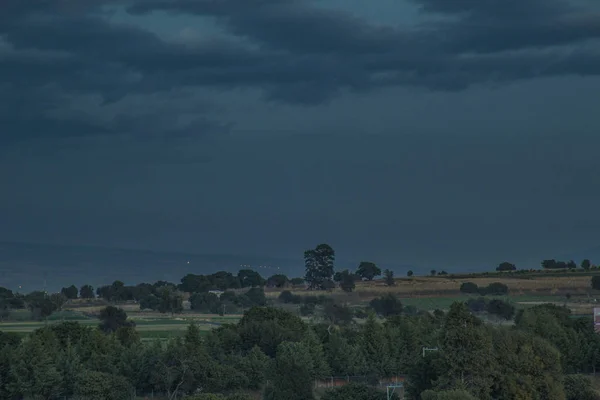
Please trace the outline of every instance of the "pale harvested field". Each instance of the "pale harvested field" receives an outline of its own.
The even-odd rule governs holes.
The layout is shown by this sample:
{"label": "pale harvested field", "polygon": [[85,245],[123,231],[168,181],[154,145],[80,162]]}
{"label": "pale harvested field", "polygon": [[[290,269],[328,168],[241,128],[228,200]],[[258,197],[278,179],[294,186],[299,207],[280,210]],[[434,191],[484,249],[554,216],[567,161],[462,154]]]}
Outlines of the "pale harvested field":
{"label": "pale harvested field", "polygon": [[[465,282],[472,282],[480,286],[486,286],[494,282],[500,282],[508,286],[511,295],[537,294],[556,294],[569,292],[574,295],[589,293],[590,289],[591,276],[584,276],[546,277],[542,276],[530,278],[523,277],[492,276],[457,279],[438,277],[416,277],[412,279],[406,278],[398,279],[395,286],[391,287],[384,285],[382,281],[364,282],[357,283],[355,292],[350,295],[358,296],[363,299],[387,293],[393,293],[402,297],[430,297],[458,295],[461,284]],[[291,289],[293,293],[303,295],[319,295],[328,294],[327,292],[298,289]],[[266,295],[272,298],[277,296],[281,293],[281,289],[269,289]],[[337,288],[328,293],[334,296],[349,295]]]}

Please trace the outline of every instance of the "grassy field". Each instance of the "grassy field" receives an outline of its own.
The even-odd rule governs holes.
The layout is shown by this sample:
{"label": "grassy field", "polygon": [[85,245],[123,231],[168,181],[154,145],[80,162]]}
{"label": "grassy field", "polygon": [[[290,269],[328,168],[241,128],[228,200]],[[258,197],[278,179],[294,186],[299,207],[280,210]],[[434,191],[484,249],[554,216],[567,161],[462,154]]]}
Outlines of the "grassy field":
{"label": "grassy field", "polygon": [[[366,304],[374,298],[386,293],[391,293],[399,297],[405,306],[412,306],[424,310],[447,309],[454,301],[466,301],[470,297],[460,293],[460,286],[465,282],[472,282],[483,288],[493,282],[501,282],[509,287],[509,296],[503,296],[498,298],[514,303],[517,308],[524,308],[543,303],[553,303],[567,306],[576,314],[592,314],[592,309],[600,298],[600,293],[591,289],[591,275],[599,272],[595,269],[587,274],[579,272],[575,273],[557,273],[507,274],[498,273],[469,275],[453,275],[428,277],[397,278],[395,286],[387,286],[380,280],[369,282],[358,282],[353,293],[346,293],[337,288],[327,292],[298,289],[291,290],[294,294],[306,296],[316,296],[325,294],[341,301],[356,305]],[[282,289],[267,289],[267,296],[274,300],[280,295]]]}
{"label": "grassy field", "polygon": [[[387,287],[382,281],[359,282],[352,293],[346,293],[339,289],[334,289],[328,292],[307,290],[299,288],[291,289],[294,294],[306,296],[326,295],[353,306],[365,306],[374,298],[386,293],[392,293],[399,297],[405,306],[413,306],[419,309],[431,311],[438,309],[447,310],[453,302],[468,300],[471,296],[464,295],[459,290],[462,283],[472,282],[482,287],[494,282],[501,282],[509,287],[509,296],[497,297],[512,303],[518,308],[524,308],[543,303],[553,303],[568,306],[574,314],[590,315],[600,296],[599,292],[591,290],[591,275],[600,271],[594,270],[587,274],[579,273],[487,274],[402,278],[396,279],[396,286]],[[181,335],[190,323],[197,323],[202,332],[206,332],[222,324],[238,322],[242,315],[227,315],[223,316],[186,312],[174,316],[154,312],[140,311],[137,304],[129,304],[121,306],[136,324],[137,329],[143,339],[168,338]],[[45,325],[65,321],[77,321],[86,325],[95,326],[100,322],[92,316],[105,306],[101,304],[82,304],[76,302],[65,307],[63,311],[54,314],[45,322],[32,322],[30,313],[24,310],[11,313],[11,321],[0,322],[0,331],[26,334]],[[276,305],[281,289],[266,289],[266,295],[270,302]],[[292,312],[298,312],[298,305],[290,304],[283,306]]]}
{"label": "grassy field", "polygon": [[[128,317],[136,323],[136,328],[142,339],[169,338],[182,335],[191,322],[197,324],[201,331],[205,333],[217,326],[227,323],[236,323],[242,315],[228,315],[222,316],[206,314],[188,313],[173,316],[156,313],[149,313],[129,310]],[[47,325],[67,321],[75,321],[81,324],[91,326],[98,326],[99,319],[87,317],[84,313],[67,309],[67,310],[54,314],[45,322],[26,320],[30,318],[30,313],[26,311],[18,311],[13,314],[13,320],[0,323],[0,331],[18,333],[24,335]]]}

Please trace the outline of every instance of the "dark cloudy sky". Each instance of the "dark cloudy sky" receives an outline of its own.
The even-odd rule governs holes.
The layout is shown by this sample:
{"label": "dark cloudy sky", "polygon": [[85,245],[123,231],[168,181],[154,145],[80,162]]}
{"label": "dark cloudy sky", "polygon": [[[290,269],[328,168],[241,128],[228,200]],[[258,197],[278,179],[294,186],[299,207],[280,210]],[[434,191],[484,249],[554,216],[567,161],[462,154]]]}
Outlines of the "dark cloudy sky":
{"label": "dark cloudy sky", "polygon": [[111,246],[211,253],[264,254],[299,258],[305,248],[327,241],[341,257],[420,266],[487,266],[507,259],[521,265],[600,244],[600,1],[594,0],[105,0],[1,0],[0,11],[0,240]]}

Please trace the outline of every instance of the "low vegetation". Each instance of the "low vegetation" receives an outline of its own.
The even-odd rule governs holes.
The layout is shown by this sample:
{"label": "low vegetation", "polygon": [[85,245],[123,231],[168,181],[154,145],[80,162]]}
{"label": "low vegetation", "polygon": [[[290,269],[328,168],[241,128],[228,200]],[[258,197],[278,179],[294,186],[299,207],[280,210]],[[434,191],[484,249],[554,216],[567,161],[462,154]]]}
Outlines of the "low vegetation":
{"label": "low vegetation", "polygon": [[[545,272],[520,272],[513,263],[504,262],[487,275],[470,275],[460,278],[445,271],[432,271],[426,276],[417,276],[410,270],[403,279],[367,260],[360,263],[355,271],[334,269],[335,251],[325,243],[305,252],[306,276],[292,279],[280,273],[265,279],[257,272],[246,268],[235,274],[222,271],[207,275],[187,274],[179,284],[162,281],[129,286],[119,281],[98,288],[67,286],[57,293],[34,292],[22,295],[0,287],[0,399],[124,399],[145,398],[212,400],[288,399],[293,400],[387,400],[386,389],[391,382],[402,383],[398,391],[406,399],[424,400],[459,399],[526,399],[591,400],[600,398],[590,377],[600,365],[600,340],[590,316],[575,318],[573,302],[600,289],[600,275],[594,275],[595,267],[585,259],[580,269],[572,269],[573,263],[543,261],[544,271],[558,269],[580,274],[566,293],[564,283]],[[518,296],[525,297],[522,282],[532,282],[529,297],[540,288],[540,282],[555,282],[554,293],[546,295],[542,301],[517,302]]]}

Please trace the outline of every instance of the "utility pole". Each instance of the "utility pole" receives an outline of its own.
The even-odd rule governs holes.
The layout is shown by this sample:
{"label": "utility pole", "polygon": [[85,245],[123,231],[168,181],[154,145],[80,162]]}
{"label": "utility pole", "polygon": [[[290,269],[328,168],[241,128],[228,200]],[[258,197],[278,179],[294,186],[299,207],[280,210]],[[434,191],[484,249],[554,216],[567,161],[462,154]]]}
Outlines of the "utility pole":
{"label": "utility pole", "polygon": [[433,348],[425,347],[425,345],[422,349],[422,354],[423,358],[425,357],[425,353],[428,351],[437,351],[439,350],[438,347]]}

